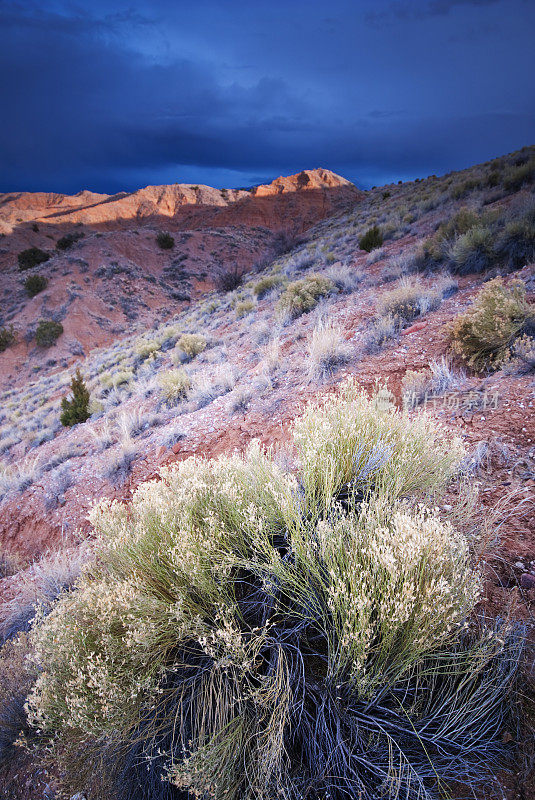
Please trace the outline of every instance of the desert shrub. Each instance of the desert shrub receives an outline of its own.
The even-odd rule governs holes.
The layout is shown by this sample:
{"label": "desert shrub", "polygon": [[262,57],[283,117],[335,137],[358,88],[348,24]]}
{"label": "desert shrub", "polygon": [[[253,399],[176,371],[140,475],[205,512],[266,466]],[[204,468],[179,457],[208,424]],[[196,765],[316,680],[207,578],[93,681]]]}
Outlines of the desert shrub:
{"label": "desert shrub", "polygon": [[483,226],[475,226],[465,233],[458,236],[453,243],[450,249],[450,266],[453,271],[460,274],[477,273],[483,272],[491,268],[496,261],[496,255],[494,247],[494,235],[490,228]]}
{"label": "desert shrub", "polygon": [[266,276],[262,278],[254,285],[253,290],[254,294],[260,299],[266,296],[272,290],[280,286],[282,282],[282,278],[276,274],[272,276]]}
{"label": "desert shrub", "polygon": [[524,184],[532,182],[535,180],[535,158],[531,158],[527,162],[516,167],[510,167],[505,170],[503,180],[504,188],[508,191],[516,191],[521,188]]}
{"label": "desert shrub", "polygon": [[255,307],[255,303],[251,300],[244,300],[237,303],[235,309],[236,315],[238,319],[243,317],[252,312]]}
{"label": "desert shrub", "polygon": [[352,293],[361,284],[365,277],[363,271],[358,269],[353,266],[341,264],[337,265],[335,264],[326,271],[325,275],[334,285],[340,292],[347,293]]}
{"label": "desert shrub", "polygon": [[14,342],[15,338],[14,330],[12,325],[9,327],[0,327],[0,352],[4,351]]}
{"label": "desert shrub", "polygon": [[157,235],[156,240],[159,247],[163,250],[169,250],[174,247],[175,241],[173,237],[167,232],[159,232]]}
{"label": "desert shrub", "polygon": [[366,258],[366,265],[370,266],[376,263],[384,258],[386,253],[385,248],[379,247],[369,252],[369,254]]}
{"label": "desert shrub", "polygon": [[367,353],[373,353],[377,352],[390,340],[397,339],[403,326],[402,325],[399,318],[390,314],[374,316],[363,337],[363,350]]}
{"label": "desert shrub", "polygon": [[66,397],[62,398],[61,405],[62,412],[60,416],[60,421],[63,426],[70,427],[76,424],[86,422],[90,415],[89,406],[90,398],[90,394],[78,367],[71,380],[70,389],[71,394],[70,399]]}
{"label": "desert shrub", "polygon": [[24,283],[24,287],[27,294],[30,298],[32,298],[45,289],[48,284],[48,279],[44,276],[36,274],[28,276]]}
{"label": "desert shrub", "polygon": [[535,371],[535,337],[524,334],[515,340],[509,352],[504,358],[502,365],[503,370],[507,374],[527,374]]}
{"label": "desert shrub", "polygon": [[370,252],[375,249],[381,247],[383,243],[383,235],[379,227],[376,225],[368,229],[364,235],[359,239],[359,248],[368,252]]}
{"label": "desert shrub", "polygon": [[506,286],[501,278],[496,278],[485,285],[475,299],[471,307],[464,313],[457,316],[451,327],[451,347],[471,367],[478,371],[487,368],[495,368],[499,367],[516,337],[527,331],[535,326],[535,312],[526,299],[526,288],[524,283],[518,280],[512,281]]}
{"label": "desert shrub", "polygon": [[140,339],[135,345],[134,350],[137,357],[142,361],[150,358],[154,358],[161,349],[161,342],[158,340],[154,340]]}
{"label": "desert shrub", "polygon": [[18,263],[20,271],[32,268],[50,259],[50,253],[42,250],[36,247],[31,247],[22,251],[18,255]]}
{"label": "desert shrub", "polygon": [[233,267],[222,271],[217,274],[214,280],[215,288],[219,291],[227,292],[232,291],[240,286],[243,280],[244,272],[245,272],[243,268],[237,265]]}
{"label": "desert shrub", "polygon": [[100,382],[103,388],[107,391],[114,389],[129,383],[134,376],[133,370],[120,370],[114,373],[105,372],[100,375]]}
{"label": "desert shrub", "polygon": [[455,237],[466,233],[480,223],[480,219],[476,213],[466,207],[462,207],[458,212],[446,222],[440,224],[435,234],[424,242],[423,250],[425,256],[435,261],[442,261],[448,254],[448,248],[455,238]]}
{"label": "desert shrub", "polygon": [[200,334],[183,334],[179,339],[177,343],[177,348],[183,352],[187,358],[192,359],[194,358],[205,350],[207,345],[206,338]]}
{"label": "desert shrub", "polygon": [[457,200],[465,196],[476,188],[479,188],[481,184],[480,180],[476,178],[468,178],[454,185],[451,191],[451,197]]}
{"label": "desert shrub", "polygon": [[400,413],[381,414],[351,381],[339,395],[309,408],[292,429],[299,463],[296,475],[286,473],[256,442],[246,452],[210,461],[195,456],[161,472],[160,479],[139,486],[129,507],[106,499],[90,513],[98,535],[96,565],[88,568],[74,591],[61,598],[47,618],[38,621],[30,635],[39,673],[29,700],[29,720],[57,745],[76,745],[97,763],[104,758],[119,798],[225,797],[229,800],[269,800],[275,796],[374,800],[381,796],[428,799],[446,795],[449,782],[481,785],[490,780],[508,752],[503,733],[510,719],[519,647],[508,629],[472,622],[482,583],[465,538],[431,508],[399,500],[411,494],[440,493],[462,455],[460,446],[424,416],[411,422]]}
{"label": "desert shrub", "polygon": [[307,277],[289,284],[281,295],[277,304],[277,309],[279,313],[286,314],[294,318],[313,309],[317,304],[320,298],[328,295],[334,290],[334,284],[329,279],[317,274],[312,274]]}
{"label": "desert shrub", "polygon": [[506,223],[498,238],[496,249],[499,255],[512,270],[531,263],[535,260],[535,203],[532,202],[518,217]]}
{"label": "desert shrub", "polygon": [[56,243],[56,248],[64,251],[68,249],[85,236],[84,232],[72,232],[60,238]]}
{"label": "desert shrub", "polygon": [[307,367],[309,378],[314,379],[323,378],[332,373],[339,366],[350,359],[350,350],[343,333],[343,329],[330,320],[320,320],[311,333],[308,344],[308,363]]}
{"label": "desert shrub", "polygon": [[158,376],[158,380],[161,394],[165,401],[170,405],[175,403],[186,395],[188,390],[191,386],[191,380],[185,371],[181,369],[174,369],[163,373]]}
{"label": "desert shrub", "polygon": [[197,409],[204,407],[212,402],[217,398],[229,392],[234,388],[236,381],[236,376],[234,370],[227,365],[220,365],[211,373],[204,372],[195,376],[195,380],[193,381],[189,397]]}
{"label": "desert shrub", "polygon": [[128,436],[123,436],[118,442],[115,451],[109,454],[102,471],[102,475],[113,483],[120,485],[125,481],[131,471],[132,465],[137,455],[137,448],[133,439]]}
{"label": "desert shrub", "polygon": [[377,302],[377,311],[380,316],[392,316],[397,318],[403,323],[408,323],[418,316],[438,307],[442,298],[441,292],[435,289],[427,287],[418,280],[402,279],[396,287],[383,293]]}
{"label": "desert shrub", "polygon": [[35,339],[38,346],[45,348],[52,346],[63,332],[63,327],[61,323],[51,320],[40,320],[37,327],[35,335]]}

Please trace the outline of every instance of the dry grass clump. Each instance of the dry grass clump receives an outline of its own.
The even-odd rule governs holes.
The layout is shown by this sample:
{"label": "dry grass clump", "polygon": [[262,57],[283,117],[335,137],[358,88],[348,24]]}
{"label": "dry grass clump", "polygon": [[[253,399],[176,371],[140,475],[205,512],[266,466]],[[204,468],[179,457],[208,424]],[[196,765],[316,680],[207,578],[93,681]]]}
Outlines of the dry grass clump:
{"label": "dry grass clump", "polygon": [[405,406],[409,408],[419,404],[429,395],[440,395],[455,387],[465,377],[461,374],[456,374],[447,358],[443,357],[431,361],[428,368],[420,370],[407,370],[402,380],[402,394]]}
{"label": "dry grass clump", "polygon": [[204,351],[207,345],[206,338],[200,334],[183,334],[178,341],[176,347],[184,353],[187,358],[191,360]]}
{"label": "dry grass clump", "polygon": [[178,368],[164,372],[158,375],[158,379],[161,395],[167,404],[171,405],[186,396],[187,393],[191,386],[191,380],[187,374],[183,369]]}
{"label": "dry grass clump", "polygon": [[531,333],[535,328],[535,310],[527,301],[525,284],[519,280],[513,280],[506,286],[501,278],[496,278],[485,285],[475,299],[472,305],[465,313],[458,315],[451,325],[451,347],[468,365],[477,371],[485,369],[496,369],[501,365],[516,338],[524,333]]}
{"label": "dry grass clump", "polygon": [[142,361],[151,358],[155,358],[161,349],[161,341],[152,339],[149,340],[145,339],[141,339],[135,344],[134,351],[138,358]]}
{"label": "dry grass clump", "polygon": [[363,282],[365,278],[364,272],[356,267],[345,264],[335,264],[325,271],[325,275],[334,285],[340,292],[350,294]]}
{"label": "dry grass clump", "polygon": [[244,300],[236,303],[235,309],[236,317],[239,319],[243,317],[252,312],[255,308],[255,303],[251,300]]}
{"label": "dry grass clump", "polygon": [[331,320],[321,320],[314,328],[309,338],[308,345],[308,358],[307,371],[310,379],[321,379],[334,372],[337,367],[349,360],[350,356],[350,349],[345,339],[343,329]]}
{"label": "dry grass clump", "polygon": [[128,436],[123,436],[118,440],[117,445],[114,451],[109,453],[101,473],[102,477],[107,479],[114,484],[121,485],[127,478],[131,471],[132,465],[136,458],[138,450],[135,440]]}
{"label": "dry grass clump", "polygon": [[282,277],[278,275],[270,275],[262,278],[253,286],[253,291],[259,300],[264,298],[268,293],[279,287],[282,283]]}
{"label": "dry grass clump", "polygon": [[189,392],[188,397],[197,409],[201,408],[213,402],[216,398],[228,393],[233,389],[236,383],[236,376],[234,370],[227,364],[223,364],[217,366],[212,372],[204,372],[196,375]]}
{"label": "dry grass clump", "polygon": [[407,323],[419,316],[437,308],[442,300],[442,292],[439,288],[427,287],[421,282],[415,279],[403,278],[396,287],[382,294],[377,303],[377,312],[380,317],[391,316],[397,318],[402,324]]}
{"label": "dry grass clump", "polygon": [[289,284],[282,294],[277,304],[277,309],[280,314],[294,318],[313,309],[317,304],[320,298],[328,295],[334,290],[334,285],[332,281],[318,274],[312,274],[307,277]]}
{"label": "dry grass clump", "polygon": [[401,413],[381,413],[351,380],[339,394],[309,407],[292,429],[298,464],[295,474],[284,471],[270,452],[254,442],[246,452],[209,461],[195,456],[161,472],[161,478],[139,486],[129,507],[107,499],[93,510],[90,518],[98,534],[96,560],[71,593],[62,597],[47,617],[38,620],[30,636],[39,673],[28,701],[29,720],[67,760],[64,772],[76,782],[79,760],[96,775],[104,773],[117,798],[216,797],[231,800],[271,800],[274,796],[373,800],[384,795],[426,800],[446,795],[450,781],[476,787],[488,782],[508,756],[503,732],[510,723],[519,645],[511,630],[474,622],[482,578],[472,562],[467,539],[433,510],[439,495],[460,462],[462,447],[424,415],[411,421]]}
{"label": "dry grass clump", "polygon": [[32,485],[37,480],[40,475],[42,470],[37,457],[26,457],[25,459],[14,464],[4,464],[0,463],[0,501],[6,498],[14,496],[24,491]]}
{"label": "dry grass clump", "polygon": [[363,336],[363,349],[365,353],[376,353],[390,341],[398,338],[403,327],[399,318],[389,314],[376,316],[371,322]]}

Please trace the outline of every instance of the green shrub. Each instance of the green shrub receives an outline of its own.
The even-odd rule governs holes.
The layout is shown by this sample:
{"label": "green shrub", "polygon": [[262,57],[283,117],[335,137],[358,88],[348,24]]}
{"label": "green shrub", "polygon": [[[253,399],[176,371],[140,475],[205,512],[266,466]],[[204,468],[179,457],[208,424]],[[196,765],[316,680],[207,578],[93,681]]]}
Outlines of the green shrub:
{"label": "green shrub", "polygon": [[253,311],[255,307],[255,303],[251,300],[244,300],[236,304],[235,309],[236,315],[238,319],[243,317]]}
{"label": "green shrub", "polygon": [[56,243],[56,249],[65,251],[74,245],[78,241],[86,235],[82,232],[73,232],[65,235],[59,239]]}
{"label": "green shrub", "polygon": [[164,250],[169,250],[174,247],[175,241],[173,237],[169,233],[165,232],[159,232],[157,235],[156,240],[159,247]]}
{"label": "green shrub", "polygon": [[13,326],[8,327],[0,327],[0,352],[4,351],[14,342],[15,338]]}
{"label": "green shrub", "polygon": [[184,370],[180,369],[174,369],[161,374],[158,377],[162,397],[170,405],[175,403],[180,399],[186,396],[187,392],[191,387],[191,380]]}
{"label": "green shrub", "polygon": [[260,279],[255,285],[253,289],[254,294],[260,299],[264,297],[272,290],[282,284],[282,278],[276,274],[272,276],[266,276]]}
{"label": "green shrub", "polygon": [[453,271],[459,274],[480,273],[488,270],[495,264],[497,256],[494,247],[494,236],[490,228],[476,226],[456,238],[450,250],[450,266]]}
{"label": "green shrub", "polygon": [[31,247],[22,251],[18,255],[18,263],[20,271],[32,268],[50,259],[50,253],[42,250],[36,247]]}
{"label": "green shrub", "polygon": [[190,359],[194,358],[205,350],[207,345],[205,337],[199,334],[183,334],[179,339],[176,346]]}
{"label": "green shrub", "polygon": [[136,490],[130,509],[121,502],[105,500],[90,513],[97,535],[95,564],[87,569],[75,590],[62,596],[47,617],[39,616],[30,636],[40,672],[28,700],[29,718],[60,752],[67,747],[84,766],[93,761],[93,774],[104,773],[120,796],[153,798],[190,796],[231,800],[270,800],[275,797],[375,800],[380,797],[428,798],[448,795],[451,783],[486,784],[506,757],[505,732],[512,723],[513,687],[519,659],[515,636],[505,628],[472,621],[483,580],[472,562],[467,539],[429,507],[408,502],[411,493],[435,503],[462,455],[461,446],[424,415],[413,421],[398,413],[380,413],[351,381],[339,395],[309,409],[293,429],[299,465],[296,475],[285,473],[270,452],[253,443],[244,456],[236,454],[211,461],[196,457],[184,460]]}
{"label": "green shrub", "polygon": [[471,229],[480,223],[480,218],[471,210],[463,206],[458,212],[445,223],[441,223],[434,235],[426,240],[423,247],[425,255],[436,261],[441,261],[447,256],[449,244],[454,240],[456,236],[467,233]]}
{"label": "green shrub", "polygon": [[46,348],[52,346],[63,332],[63,327],[61,323],[51,320],[41,320],[38,325],[35,335],[36,343],[41,347]]}
{"label": "green shrub", "polygon": [[510,167],[505,171],[503,181],[504,188],[508,191],[518,191],[524,184],[533,182],[535,179],[535,158],[531,158],[525,163],[516,167]]}
{"label": "green shrub", "polygon": [[498,239],[496,248],[499,255],[511,269],[519,268],[531,263],[535,260],[535,203],[532,202],[528,207],[518,218],[511,221],[506,224]]}
{"label": "green shrub", "polygon": [[334,290],[334,284],[329,279],[317,274],[312,274],[307,277],[289,284],[282,294],[277,304],[277,309],[279,313],[286,314],[294,318],[313,309],[317,304],[320,298],[328,295]]}
{"label": "green shrub", "polygon": [[89,406],[90,398],[90,394],[84,381],[79,368],[72,378],[70,387],[71,393],[71,399],[63,397],[61,403],[62,412],[60,416],[60,421],[63,426],[70,427],[76,424],[85,422],[90,416]]}
{"label": "green shrub", "polygon": [[468,178],[455,185],[452,189],[451,194],[452,199],[459,199],[465,196],[476,188],[480,188],[481,184],[480,180],[475,178]]}
{"label": "green shrub", "polygon": [[28,276],[24,283],[24,287],[26,292],[29,297],[33,297],[45,289],[48,284],[48,279],[44,276],[36,274]]}
{"label": "green shrub", "polygon": [[516,337],[535,325],[535,309],[527,301],[525,284],[519,280],[512,281],[506,286],[501,278],[496,278],[485,285],[475,299],[472,305],[465,313],[458,315],[451,325],[451,347],[470,366],[478,371],[488,368],[496,368],[501,365]]}
{"label": "green shrub", "polygon": [[359,239],[359,249],[369,252],[382,246],[384,240],[380,228],[376,225],[367,230],[365,234]]}

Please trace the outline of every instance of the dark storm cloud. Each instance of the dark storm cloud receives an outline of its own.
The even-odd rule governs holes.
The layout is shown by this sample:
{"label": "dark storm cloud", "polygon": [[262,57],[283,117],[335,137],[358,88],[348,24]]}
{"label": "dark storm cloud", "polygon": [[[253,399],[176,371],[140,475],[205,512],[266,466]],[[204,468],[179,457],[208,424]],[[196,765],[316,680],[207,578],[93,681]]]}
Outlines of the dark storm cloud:
{"label": "dark storm cloud", "polygon": [[[224,4],[202,0],[193,5],[159,0],[133,4],[95,0],[89,13],[59,0],[47,4],[0,4],[1,146],[0,191],[19,189],[73,191],[86,187],[103,191],[129,190],[145,183],[182,181],[240,185],[308,167],[326,166],[366,185],[459,167],[520,146],[534,138],[534,107],[528,91],[533,55],[522,43],[529,41],[530,9],[520,21],[515,48],[503,40],[515,28],[509,16],[491,56],[488,41],[471,46],[451,41],[460,26],[445,27],[429,40],[403,20],[380,31],[365,24],[370,9],[392,14],[392,4],[332,0],[328,16],[319,0],[259,3],[250,7],[231,0]],[[452,19],[461,4],[477,28],[477,6],[527,9],[521,0],[456,0],[438,0],[410,5],[433,17],[443,14]],[[492,19],[485,17],[485,37],[492,38]]]}
{"label": "dark storm cloud", "polygon": [[366,16],[367,21],[374,23],[381,23],[389,20],[424,19],[429,17],[446,15],[453,9],[460,6],[466,6],[479,7],[488,6],[500,2],[500,0],[431,0],[431,2],[403,2],[390,2],[385,10],[369,12]]}

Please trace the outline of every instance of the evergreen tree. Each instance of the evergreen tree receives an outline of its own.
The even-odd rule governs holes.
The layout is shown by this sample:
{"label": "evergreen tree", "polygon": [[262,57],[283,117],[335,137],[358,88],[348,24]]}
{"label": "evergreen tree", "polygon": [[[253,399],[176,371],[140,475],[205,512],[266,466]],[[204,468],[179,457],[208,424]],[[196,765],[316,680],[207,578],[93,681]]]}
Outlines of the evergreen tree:
{"label": "evergreen tree", "polygon": [[61,404],[62,411],[60,419],[62,425],[68,427],[78,423],[84,422],[90,417],[89,406],[90,395],[78,367],[71,381],[71,387],[72,400],[66,397],[62,399]]}

